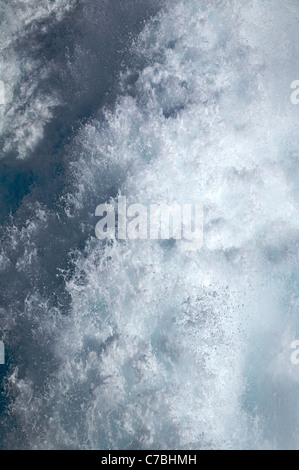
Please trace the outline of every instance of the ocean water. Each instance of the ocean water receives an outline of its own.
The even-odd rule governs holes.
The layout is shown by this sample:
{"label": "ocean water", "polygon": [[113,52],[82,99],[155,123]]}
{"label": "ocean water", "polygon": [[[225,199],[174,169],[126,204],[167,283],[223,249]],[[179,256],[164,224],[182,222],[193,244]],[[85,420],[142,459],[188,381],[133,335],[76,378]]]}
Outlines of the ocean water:
{"label": "ocean water", "polygon": [[[298,449],[299,409],[297,403],[299,388],[299,369],[291,361],[291,343],[299,338],[298,299],[298,249],[299,245],[298,182],[299,175],[297,125],[299,108],[291,103],[291,83],[298,78],[298,2],[273,0],[125,0],[58,0],[50,2],[3,0],[0,7],[0,79],[4,83],[5,101],[0,107],[1,118],[0,189],[0,338],[6,346],[6,365],[1,367],[0,448],[9,449]],[[116,203],[119,195],[125,195],[130,203],[202,203],[204,208],[204,245],[199,251],[185,251],[180,241],[134,240],[101,242],[95,237],[95,208],[104,202]]]}

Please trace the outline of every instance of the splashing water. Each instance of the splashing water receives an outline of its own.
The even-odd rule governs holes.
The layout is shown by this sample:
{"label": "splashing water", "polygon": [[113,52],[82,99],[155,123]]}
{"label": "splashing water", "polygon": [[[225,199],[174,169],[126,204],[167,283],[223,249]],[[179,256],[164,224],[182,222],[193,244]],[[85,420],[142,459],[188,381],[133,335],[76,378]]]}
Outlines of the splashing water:
{"label": "splashing water", "polygon": [[[2,425],[3,447],[114,449],[192,449],[298,448],[298,372],[290,360],[290,344],[297,337],[298,231],[298,146],[296,136],[297,108],[290,103],[290,83],[296,79],[298,48],[295,41],[299,17],[298,2],[290,0],[283,7],[278,0],[269,2],[173,0],[153,7],[150,18],[141,10],[133,36],[129,36],[130,47],[124,67],[111,65],[110,72],[120,80],[112,89],[101,84],[101,94],[109,92],[114,98],[107,102],[98,98],[97,109],[82,110],[83,103],[93,98],[99,88],[91,87],[78,107],[72,105],[82,123],[64,145],[63,169],[47,181],[48,164],[44,162],[12,218],[5,218],[0,258],[0,272],[5,280],[0,325],[11,353],[4,382],[7,395]],[[198,252],[186,252],[178,241],[134,241],[103,243],[94,237],[96,205],[115,201],[121,193],[132,203],[204,203],[204,247]],[[51,98],[44,92],[36,59],[23,74],[37,91],[35,100],[18,93],[37,112],[36,99],[47,96],[40,115],[18,114],[15,101],[11,113],[20,117],[11,124],[9,112],[3,126],[11,126],[4,153],[13,145],[21,149],[14,158],[30,158],[30,152],[43,140],[45,124],[55,119],[49,110],[58,103],[65,90],[51,83]],[[93,67],[96,52],[80,36],[68,62],[77,96],[83,93],[82,74],[92,83],[101,67]],[[93,2],[82,2],[86,24],[81,20],[82,31],[98,24]],[[60,17],[50,15],[56,26],[68,12],[72,2],[56,2]],[[44,15],[42,5],[37,13],[24,14],[23,24],[39,22]],[[19,138],[16,128],[25,129],[19,118],[28,121],[28,136]],[[16,33],[12,29],[6,40],[9,45]],[[75,67],[81,61],[89,73]],[[141,29],[140,17],[148,19]],[[42,193],[45,178],[47,198]],[[7,24],[10,10],[4,10]],[[15,429],[22,430],[18,438]]]}

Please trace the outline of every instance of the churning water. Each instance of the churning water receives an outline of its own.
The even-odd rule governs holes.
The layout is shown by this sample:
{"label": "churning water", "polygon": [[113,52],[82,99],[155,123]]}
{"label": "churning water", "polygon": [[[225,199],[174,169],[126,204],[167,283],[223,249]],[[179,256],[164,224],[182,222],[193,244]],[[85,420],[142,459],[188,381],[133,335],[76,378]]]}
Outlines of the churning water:
{"label": "churning water", "polygon": [[[39,1],[1,0],[0,78],[4,86],[4,98],[0,108],[0,223],[0,332],[6,348],[6,366],[0,366],[2,381],[0,409],[0,448],[65,449],[299,449],[299,370],[290,361],[290,343],[298,338],[299,154],[297,131],[298,108],[290,102],[290,83],[298,78],[298,35],[299,9],[297,0],[168,0],[67,0]],[[116,201],[121,193],[130,202],[178,203],[201,202],[204,208],[204,244],[202,250],[186,252],[179,242],[137,240],[102,242],[95,237],[95,208],[101,203]]]}

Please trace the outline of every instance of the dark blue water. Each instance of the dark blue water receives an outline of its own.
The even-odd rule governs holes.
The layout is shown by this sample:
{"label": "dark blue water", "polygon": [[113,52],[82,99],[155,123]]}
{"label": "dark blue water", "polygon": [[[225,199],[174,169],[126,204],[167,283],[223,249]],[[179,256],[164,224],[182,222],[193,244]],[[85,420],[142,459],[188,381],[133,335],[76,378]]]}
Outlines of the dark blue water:
{"label": "dark blue water", "polygon": [[[298,369],[291,361],[291,343],[298,338],[298,146],[297,131],[298,107],[290,102],[290,84],[299,77],[297,36],[299,17],[298,1],[240,1],[150,0],[58,0],[38,3],[3,0],[0,6],[0,77],[5,89],[5,101],[0,107],[0,338],[6,345],[6,366],[0,366],[0,449],[298,449]],[[202,203],[204,207],[204,246],[189,253],[178,240],[152,241],[101,242],[95,238],[95,209],[100,203],[115,203],[121,193],[131,203]]]}
{"label": "dark blue water", "polygon": [[[103,106],[112,107],[119,90],[119,74],[135,60],[130,46],[148,18],[156,13],[161,6],[161,2],[137,0],[122,2],[115,0],[108,2],[77,2],[65,13],[60,21],[53,15],[38,18],[15,38],[10,47],[19,59],[29,63],[38,61],[32,77],[23,73],[20,81],[13,90],[16,100],[21,92],[21,86],[29,86],[36,76],[40,79],[36,86],[39,93],[46,96],[55,93],[60,98],[50,120],[44,124],[42,136],[21,160],[16,145],[7,151],[3,149],[5,141],[13,140],[13,129],[3,133],[0,166],[0,199],[1,243],[3,251],[10,261],[9,267],[0,273],[0,304],[4,309],[1,323],[6,346],[6,365],[1,367],[1,386],[0,409],[2,422],[0,433],[1,448],[23,448],[31,445],[8,408],[13,396],[7,390],[7,375],[17,366],[21,377],[39,375],[34,378],[42,389],[48,375],[55,371],[57,364],[45,346],[35,345],[33,324],[20,316],[24,310],[27,296],[34,293],[46,298],[50,305],[59,308],[59,315],[69,315],[70,296],[65,290],[65,279],[59,272],[66,271],[70,277],[74,266],[70,250],[81,250],[94,228],[85,208],[84,214],[77,214],[74,222],[70,225],[64,210],[63,198],[68,194],[72,179],[67,169],[77,156],[73,148],[72,141],[84,124],[97,115]],[[27,232],[28,222],[36,218],[36,207],[41,207],[47,216],[46,233],[42,230],[37,232],[34,242],[39,258],[32,271],[19,273],[16,269],[17,258],[25,251],[28,240],[18,238],[17,246],[11,244],[11,229]],[[106,189],[105,198],[116,194],[117,188],[112,185]],[[78,218],[87,225],[82,231],[78,231]],[[15,317],[16,322],[11,329],[7,314]],[[97,200],[90,200],[90,211],[94,209]],[[39,78],[43,69],[48,71],[46,78]],[[17,5],[11,5],[12,12]],[[66,235],[66,224],[69,230]],[[34,322],[38,322],[38,314]]]}

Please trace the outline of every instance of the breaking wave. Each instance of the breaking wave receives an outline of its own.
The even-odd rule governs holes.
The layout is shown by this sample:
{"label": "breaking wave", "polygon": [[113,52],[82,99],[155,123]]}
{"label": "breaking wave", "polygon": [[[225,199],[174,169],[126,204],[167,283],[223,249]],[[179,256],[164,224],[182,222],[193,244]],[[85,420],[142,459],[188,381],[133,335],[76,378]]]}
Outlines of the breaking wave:
{"label": "breaking wave", "polygon": [[[7,100],[2,112],[1,215],[2,224],[0,262],[1,290],[0,326],[8,358],[3,376],[0,435],[3,448],[66,449],[205,449],[298,448],[299,411],[296,402],[299,383],[297,370],[290,361],[290,345],[298,332],[298,142],[296,136],[297,107],[290,105],[290,84],[296,77],[298,50],[296,40],[299,15],[297,1],[280,2],[172,0],[168,2],[120,1],[103,2],[59,0],[37,6],[28,0],[17,12],[17,2],[3,2],[3,33],[0,77],[6,85]],[[186,252],[178,241],[135,241],[104,243],[95,238],[95,207],[105,202],[115,203],[120,193],[133,203],[204,203],[204,247],[198,252]]]}

